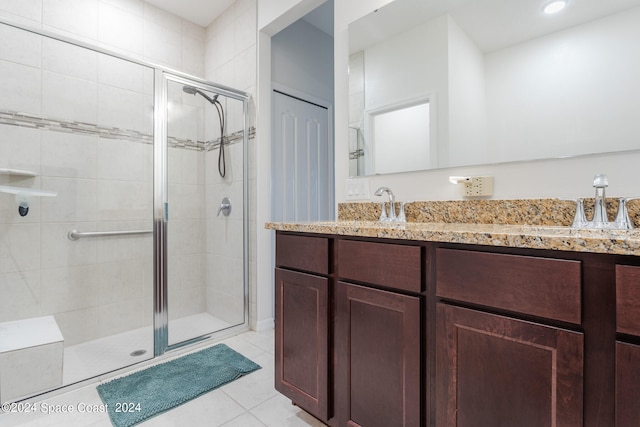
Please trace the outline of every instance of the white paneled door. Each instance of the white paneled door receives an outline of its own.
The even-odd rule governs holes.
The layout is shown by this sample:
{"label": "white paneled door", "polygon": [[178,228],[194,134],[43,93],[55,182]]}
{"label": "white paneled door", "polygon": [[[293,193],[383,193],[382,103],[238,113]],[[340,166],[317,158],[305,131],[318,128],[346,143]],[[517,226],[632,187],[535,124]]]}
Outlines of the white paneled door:
{"label": "white paneled door", "polygon": [[330,133],[329,109],[274,90],[273,94],[272,155],[272,221],[307,221],[328,220],[334,218],[334,185],[333,144]]}

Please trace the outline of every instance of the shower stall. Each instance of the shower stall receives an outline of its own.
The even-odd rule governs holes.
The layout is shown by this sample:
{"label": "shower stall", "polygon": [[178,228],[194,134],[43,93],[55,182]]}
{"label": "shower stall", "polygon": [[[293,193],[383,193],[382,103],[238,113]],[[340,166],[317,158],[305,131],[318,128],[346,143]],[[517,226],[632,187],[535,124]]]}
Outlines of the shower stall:
{"label": "shower stall", "polygon": [[168,351],[221,333],[230,333],[248,328],[248,175],[247,170],[248,94],[45,31],[0,20],[0,270],[0,402],[14,401],[94,377],[164,354]]}

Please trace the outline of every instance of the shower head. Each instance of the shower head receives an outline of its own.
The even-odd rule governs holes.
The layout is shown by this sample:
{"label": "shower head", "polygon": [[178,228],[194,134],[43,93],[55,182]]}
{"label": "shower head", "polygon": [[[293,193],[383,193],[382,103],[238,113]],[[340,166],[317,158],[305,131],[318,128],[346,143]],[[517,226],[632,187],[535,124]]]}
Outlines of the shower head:
{"label": "shower head", "polygon": [[218,94],[217,94],[212,98],[208,96],[208,95],[196,88],[192,86],[185,85],[184,87],[183,85],[183,91],[188,94],[192,95],[199,94],[212,104],[214,104],[218,98]]}
{"label": "shower head", "polygon": [[191,86],[185,86],[187,85],[183,86],[183,91],[188,94],[194,95],[197,93],[197,89]]}

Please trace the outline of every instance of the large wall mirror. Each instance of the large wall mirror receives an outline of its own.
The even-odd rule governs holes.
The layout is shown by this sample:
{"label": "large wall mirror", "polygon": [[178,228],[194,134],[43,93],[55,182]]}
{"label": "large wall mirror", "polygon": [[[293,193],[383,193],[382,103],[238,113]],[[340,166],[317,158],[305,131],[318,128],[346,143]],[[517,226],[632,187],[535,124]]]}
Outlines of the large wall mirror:
{"label": "large wall mirror", "polygon": [[350,176],[360,176],[428,169],[573,156],[640,149],[640,0],[568,0],[563,10],[552,14],[544,11],[550,0],[397,0],[349,25],[349,93],[350,100],[349,135]]}

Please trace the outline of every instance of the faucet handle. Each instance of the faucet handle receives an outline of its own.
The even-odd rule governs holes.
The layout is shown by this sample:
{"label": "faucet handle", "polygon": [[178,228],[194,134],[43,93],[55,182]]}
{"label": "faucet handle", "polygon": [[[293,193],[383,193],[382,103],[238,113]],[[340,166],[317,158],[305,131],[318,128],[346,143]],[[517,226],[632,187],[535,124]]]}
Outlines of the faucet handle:
{"label": "faucet handle", "polygon": [[400,212],[397,218],[397,222],[404,223],[406,223],[405,207],[405,203],[407,202],[401,202],[400,205]]}
{"label": "faucet handle", "polygon": [[618,210],[616,217],[614,222],[617,228],[622,229],[633,229],[634,225],[629,216],[627,202],[640,199],[640,197],[624,197],[619,199]]}
{"label": "faucet handle", "polygon": [[388,220],[387,214],[386,211],[386,206],[385,202],[382,202],[381,205],[381,211],[379,219],[380,222],[387,222]]}
{"label": "faucet handle", "polygon": [[584,206],[584,201],[581,197],[576,200],[576,210],[572,226],[575,227],[583,227],[587,224],[587,220],[585,215]]}
{"label": "faucet handle", "polygon": [[581,198],[574,199],[570,198],[561,198],[560,200],[568,201],[572,201],[576,203],[576,209],[572,225],[572,227],[576,228],[580,228],[585,227],[588,222],[585,215],[584,208],[584,200]]}

